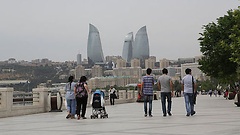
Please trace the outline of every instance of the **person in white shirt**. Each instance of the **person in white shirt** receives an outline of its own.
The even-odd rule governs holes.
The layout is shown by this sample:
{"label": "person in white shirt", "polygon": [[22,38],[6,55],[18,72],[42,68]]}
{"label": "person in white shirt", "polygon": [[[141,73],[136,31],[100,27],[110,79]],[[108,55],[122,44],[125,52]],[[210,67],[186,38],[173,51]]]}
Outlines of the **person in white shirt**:
{"label": "person in white shirt", "polygon": [[194,110],[194,95],[196,92],[196,82],[192,75],[191,74],[191,69],[188,68],[185,70],[186,76],[183,77],[182,82],[182,90],[184,93],[185,105],[187,113],[186,116],[194,115],[196,112]]}
{"label": "person in white shirt", "polygon": [[116,96],[116,91],[114,87],[112,85],[109,90],[110,96],[109,94],[110,98],[110,104],[113,105],[114,105],[114,101]]}

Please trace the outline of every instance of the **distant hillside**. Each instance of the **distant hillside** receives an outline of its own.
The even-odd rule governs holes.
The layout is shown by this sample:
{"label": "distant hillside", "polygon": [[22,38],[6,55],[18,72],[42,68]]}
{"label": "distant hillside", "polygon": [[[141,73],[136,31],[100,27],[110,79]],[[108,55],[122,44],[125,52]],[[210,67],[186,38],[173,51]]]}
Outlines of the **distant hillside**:
{"label": "distant hillside", "polygon": [[26,86],[26,84],[21,84],[13,86],[15,89],[20,90],[25,90],[29,88],[30,89],[34,88],[41,83],[51,83],[66,82],[66,79],[63,80],[58,78],[60,75],[67,74],[68,76],[69,70],[66,65],[58,66],[47,66],[49,65],[43,66],[26,66],[15,64],[6,64],[0,66],[0,80],[29,80],[30,82],[29,86]]}

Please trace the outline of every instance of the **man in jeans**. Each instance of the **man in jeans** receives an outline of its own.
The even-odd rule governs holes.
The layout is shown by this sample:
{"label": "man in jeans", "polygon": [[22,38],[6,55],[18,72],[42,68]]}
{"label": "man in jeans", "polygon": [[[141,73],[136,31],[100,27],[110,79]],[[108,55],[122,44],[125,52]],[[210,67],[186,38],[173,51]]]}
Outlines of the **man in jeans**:
{"label": "man in jeans", "polygon": [[191,69],[188,68],[185,70],[186,76],[183,77],[182,82],[182,89],[184,92],[185,105],[187,113],[186,115],[188,118],[191,114],[191,116],[195,114],[196,112],[194,110],[194,93],[196,93],[196,82],[192,75],[191,74]]}
{"label": "man in jeans", "polygon": [[[171,106],[172,102],[171,98],[173,94],[173,85],[171,77],[167,75],[168,73],[168,71],[165,67],[162,71],[163,75],[161,75],[158,79],[158,88],[161,92],[161,100],[162,106],[163,116],[166,117],[167,113],[170,117],[172,115],[171,112]],[[166,110],[166,97],[167,99],[168,104],[167,111]]]}
{"label": "man in jeans", "polygon": [[141,94],[143,94],[144,100],[144,109],[145,115],[143,116],[147,117],[147,102],[149,102],[149,117],[152,117],[152,106],[153,94],[153,90],[154,80],[153,76],[150,75],[152,71],[149,67],[146,72],[147,72],[146,76],[143,76],[142,80],[141,91],[142,89]]}

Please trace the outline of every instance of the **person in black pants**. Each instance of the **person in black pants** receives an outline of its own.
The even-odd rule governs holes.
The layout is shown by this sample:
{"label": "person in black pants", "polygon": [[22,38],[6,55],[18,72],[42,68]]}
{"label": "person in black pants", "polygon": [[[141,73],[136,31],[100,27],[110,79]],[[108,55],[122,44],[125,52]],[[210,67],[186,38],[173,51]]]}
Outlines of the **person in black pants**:
{"label": "person in black pants", "polygon": [[114,87],[112,85],[109,90],[110,94],[110,104],[113,105],[114,105],[114,101],[116,96],[116,91]]}
{"label": "person in black pants", "polygon": [[77,105],[77,118],[79,121],[80,117],[80,110],[82,110],[81,117],[84,119],[86,119],[85,115],[86,111],[88,96],[88,95],[90,92],[88,88],[87,83],[86,84],[87,78],[84,76],[83,75],[80,79],[78,84],[76,85],[75,90],[76,99]]}

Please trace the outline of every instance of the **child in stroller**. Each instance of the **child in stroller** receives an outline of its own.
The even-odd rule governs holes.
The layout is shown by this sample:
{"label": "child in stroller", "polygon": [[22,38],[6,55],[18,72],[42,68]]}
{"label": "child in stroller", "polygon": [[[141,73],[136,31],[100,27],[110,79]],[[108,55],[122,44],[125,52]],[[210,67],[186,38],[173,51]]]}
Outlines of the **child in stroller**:
{"label": "child in stroller", "polygon": [[98,118],[99,115],[100,117],[101,118],[108,118],[108,114],[106,112],[104,104],[105,103],[104,98],[104,92],[100,91],[101,90],[97,90],[92,94],[92,98],[90,99],[92,99],[90,103],[92,106],[92,115],[90,116],[92,120],[93,118]]}

